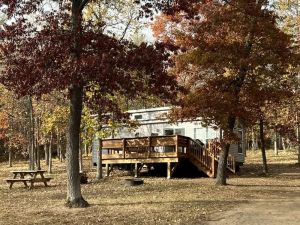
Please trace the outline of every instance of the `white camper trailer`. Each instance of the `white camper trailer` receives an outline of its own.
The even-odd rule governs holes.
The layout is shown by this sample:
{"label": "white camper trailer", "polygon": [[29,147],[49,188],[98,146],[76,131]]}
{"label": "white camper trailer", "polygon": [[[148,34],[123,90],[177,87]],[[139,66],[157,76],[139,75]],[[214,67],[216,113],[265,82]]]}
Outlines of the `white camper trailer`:
{"label": "white camper trailer", "polygon": [[[187,121],[185,122],[171,123],[166,119],[166,115],[169,111],[171,107],[161,107],[157,108],[150,108],[146,109],[132,110],[128,111],[132,120],[138,121],[138,127],[134,130],[127,128],[121,128],[115,132],[113,137],[108,138],[127,138],[142,137],[151,136],[174,135],[180,135],[189,137],[193,139],[199,139],[202,143],[207,144],[209,139],[220,139],[220,130],[210,127],[205,127],[201,125],[201,120]],[[233,155],[237,164],[242,164],[244,161],[245,152],[244,137],[244,132],[242,128],[235,128],[241,141],[236,144],[232,144],[230,147],[230,154]],[[96,153],[96,149],[98,144],[96,139],[93,145],[93,152]],[[96,154],[94,154],[93,161],[96,162]],[[106,150],[103,150],[104,155]]]}

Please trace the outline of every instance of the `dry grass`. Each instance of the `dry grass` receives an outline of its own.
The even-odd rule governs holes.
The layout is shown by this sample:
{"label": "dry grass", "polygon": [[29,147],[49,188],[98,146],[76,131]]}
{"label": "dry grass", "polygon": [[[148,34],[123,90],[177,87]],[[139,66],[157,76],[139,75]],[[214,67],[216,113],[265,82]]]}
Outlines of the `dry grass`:
{"label": "dry grass", "polygon": [[[209,178],[183,179],[172,179],[144,177],[145,184],[140,186],[128,187],[124,185],[124,180],[128,176],[123,173],[114,174],[100,182],[92,182],[82,186],[82,194],[92,206],[84,209],[69,209],[64,206],[66,195],[66,186],[64,165],[54,161],[54,170],[55,174],[51,175],[54,179],[50,181],[51,187],[38,186],[31,190],[25,189],[22,184],[14,184],[13,189],[9,190],[7,184],[2,180],[11,176],[9,171],[17,169],[23,169],[28,166],[22,162],[15,164],[13,168],[8,168],[5,163],[0,164],[0,224],[83,224],[203,224],[212,217],[214,213],[221,213],[251,199],[274,198],[284,198],[300,192],[300,167],[295,166],[296,158],[295,151],[280,152],[280,155],[275,157],[272,152],[268,152],[270,175],[266,177],[261,177],[260,152],[248,152],[247,163],[242,169],[240,176],[231,176],[228,181],[229,185],[224,187],[218,187],[214,185],[214,180]],[[90,178],[95,177],[95,172],[91,170],[88,174]]]}

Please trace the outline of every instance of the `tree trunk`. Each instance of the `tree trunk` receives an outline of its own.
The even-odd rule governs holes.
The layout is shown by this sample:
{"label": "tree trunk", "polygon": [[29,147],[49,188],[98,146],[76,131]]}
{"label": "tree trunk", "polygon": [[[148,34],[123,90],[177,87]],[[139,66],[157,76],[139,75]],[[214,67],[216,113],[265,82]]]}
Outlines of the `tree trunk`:
{"label": "tree trunk", "polygon": [[9,148],[8,157],[8,161],[9,167],[12,167],[12,151],[10,146]]}
{"label": "tree trunk", "polygon": [[56,130],[57,138],[57,158],[60,159],[60,153],[61,155],[60,146],[60,138],[59,129]]}
{"label": "tree trunk", "polygon": [[58,158],[61,163],[63,160],[63,155],[61,142],[62,142],[61,134],[59,129],[57,129],[57,144]]}
{"label": "tree trunk", "polygon": [[282,142],[282,146],[283,150],[286,150],[286,147],[284,137],[281,138]]}
{"label": "tree trunk", "polygon": [[28,96],[28,103],[29,121],[29,168],[30,170],[34,170],[35,168],[35,149],[34,126],[34,117],[33,112],[32,97],[30,96]]}
{"label": "tree trunk", "polygon": [[81,135],[79,135],[79,141],[80,139],[79,144],[79,170],[81,174],[83,171],[83,162],[82,153],[83,155],[82,146],[81,139]]}
{"label": "tree trunk", "polygon": [[253,151],[256,149],[257,149],[257,140],[255,132],[253,128],[252,129],[251,135],[252,139],[252,146],[251,147]]}
{"label": "tree trunk", "polygon": [[48,173],[51,174],[52,172],[52,153],[53,137],[52,130],[50,136],[50,140],[48,155]]}
{"label": "tree trunk", "polygon": [[88,206],[88,202],[83,199],[81,192],[79,170],[79,139],[81,118],[82,108],[82,97],[83,93],[82,87],[72,86],[70,89],[70,95],[71,99],[70,110],[69,133],[69,138],[67,151],[66,155],[67,167],[67,206],[72,207],[84,207]]}
{"label": "tree trunk", "polygon": [[87,132],[85,128],[84,133],[85,140],[84,147],[84,151],[86,156],[88,156],[88,148],[87,141],[88,137],[87,139]]}
{"label": "tree trunk", "polygon": [[41,169],[40,160],[40,152],[39,141],[37,138],[36,145],[36,167],[39,171]]}
{"label": "tree trunk", "polygon": [[48,148],[48,144],[47,141],[44,145],[45,159],[45,163],[48,167],[49,163],[49,153]]}
{"label": "tree trunk", "polygon": [[103,174],[102,167],[102,141],[99,137],[99,145],[97,157],[97,172],[96,179],[99,180],[103,178],[102,172]]}
{"label": "tree trunk", "polygon": [[[216,185],[226,185],[227,169],[227,160],[229,152],[230,144],[228,143],[223,147],[219,157],[217,172],[216,183]],[[233,116],[229,116],[228,121],[228,128],[232,133],[234,128],[235,122],[235,117]]]}
{"label": "tree trunk", "polygon": [[[68,137],[69,138],[67,151],[66,155],[67,159],[67,201],[66,205],[69,207],[86,207],[89,205],[87,201],[86,202],[82,196],[81,191],[79,171],[79,140],[81,120],[82,109],[83,93],[83,87],[79,81],[70,86],[69,90],[70,102],[70,115]],[[82,10],[84,7],[82,0],[72,0],[72,31],[74,40],[73,47],[73,51],[72,55],[75,63],[80,58],[81,52],[80,40],[81,36]]]}
{"label": "tree trunk", "polygon": [[297,120],[297,143],[298,157],[297,156],[298,160],[297,164],[300,165],[300,124]]}
{"label": "tree trunk", "polygon": [[40,121],[38,117],[37,118],[37,131],[36,146],[35,144],[36,148],[36,166],[39,171],[41,169],[40,162],[40,147],[39,143],[40,139]]}
{"label": "tree trunk", "polygon": [[274,132],[274,152],[277,157],[278,153],[278,146],[277,141],[278,139],[277,134],[277,130],[275,127]]}
{"label": "tree trunk", "polygon": [[268,173],[267,163],[266,154],[265,146],[264,131],[264,122],[262,118],[261,118],[259,122],[260,127],[260,131],[261,147],[262,156],[263,164],[263,173],[266,174]]}
{"label": "tree trunk", "polygon": [[63,162],[64,157],[63,156],[63,152],[62,141],[62,137],[60,133],[59,137],[58,141],[59,139],[59,145],[58,146],[60,153],[59,159],[61,163],[62,162]]}

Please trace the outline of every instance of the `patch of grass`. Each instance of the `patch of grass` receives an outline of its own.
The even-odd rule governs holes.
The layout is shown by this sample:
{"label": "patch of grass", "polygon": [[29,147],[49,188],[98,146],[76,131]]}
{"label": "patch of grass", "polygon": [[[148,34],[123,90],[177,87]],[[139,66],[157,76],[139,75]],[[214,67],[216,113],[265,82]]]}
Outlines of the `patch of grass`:
{"label": "patch of grass", "polygon": [[[228,180],[228,186],[223,187],[215,186],[215,179],[207,178],[185,179],[173,179],[169,180],[159,177],[144,177],[144,185],[127,187],[123,181],[130,176],[126,173],[115,170],[111,177],[106,178],[99,182],[90,182],[82,187],[83,196],[92,206],[82,209],[70,209],[64,206],[66,198],[66,176],[64,163],[54,160],[53,174],[49,176],[54,178],[50,183],[50,187],[44,187],[42,183],[31,190],[24,188],[23,184],[16,183],[10,191],[8,185],[3,180],[11,176],[10,170],[27,169],[27,162],[19,162],[10,168],[4,163],[0,163],[0,224],[46,224],[73,224],[194,224],[205,224],[208,219],[216,213],[220,213],[238,206],[243,203],[247,203],[250,199],[283,198],[300,193],[300,167],[295,165],[297,156],[294,151],[279,152],[279,156],[274,156],[273,151],[267,151],[270,174],[266,177],[260,177],[261,169],[261,158],[259,150],[254,152],[248,152],[245,165],[241,169],[241,175],[230,176]],[[86,164],[87,176],[92,179],[96,176],[95,171]],[[43,168],[47,167],[43,164]]]}

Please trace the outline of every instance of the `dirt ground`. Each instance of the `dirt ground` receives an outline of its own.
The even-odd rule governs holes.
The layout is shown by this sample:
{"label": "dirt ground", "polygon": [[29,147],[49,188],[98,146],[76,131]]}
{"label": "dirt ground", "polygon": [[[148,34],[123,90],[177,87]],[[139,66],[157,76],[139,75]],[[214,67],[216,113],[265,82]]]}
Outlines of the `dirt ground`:
{"label": "dirt ground", "polygon": [[27,165],[23,162],[16,163],[11,169],[4,163],[0,163],[0,225],[13,224],[46,224],[151,224],[259,224],[295,224],[296,219],[300,217],[300,167],[295,165],[297,157],[294,151],[282,151],[275,157],[272,151],[268,152],[270,174],[266,176],[261,176],[260,152],[248,152],[246,164],[242,167],[240,175],[229,177],[227,187],[217,187],[213,178],[198,178],[190,179],[184,178],[167,180],[163,177],[144,177],[144,185],[130,187],[124,185],[124,180],[129,177],[126,173],[114,172],[111,177],[104,179],[100,182],[94,182],[95,171],[88,171],[90,182],[82,187],[82,194],[91,206],[84,209],[69,209],[64,206],[66,195],[65,169],[63,164],[55,160],[53,172],[50,176],[54,178],[50,183],[51,187],[37,186],[31,190],[24,188],[24,184],[15,184],[10,191],[4,179],[11,176],[9,171],[19,169],[26,169]]}

